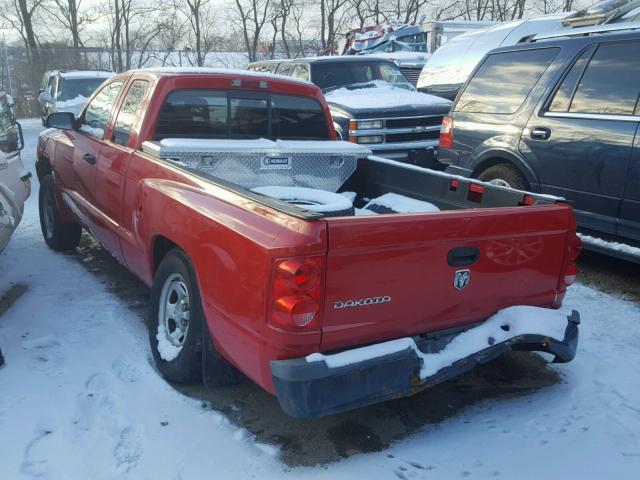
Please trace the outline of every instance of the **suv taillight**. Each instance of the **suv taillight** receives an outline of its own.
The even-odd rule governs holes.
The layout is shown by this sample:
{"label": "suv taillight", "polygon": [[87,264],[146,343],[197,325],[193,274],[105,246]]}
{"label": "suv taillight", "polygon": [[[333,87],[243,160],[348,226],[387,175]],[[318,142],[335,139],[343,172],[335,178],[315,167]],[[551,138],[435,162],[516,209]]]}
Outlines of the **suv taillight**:
{"label": "suv taillight", "polygon": [[321,313],[323,281],[324,257],[305,257],[303,258],[286,259],[276,261],[274,272],[272,295],[271,322],[274,326],[288,330],[306,331],[319,330]]}
{"label": "suv taillight", "polygon": [[565,268],[563,281],[564,281],[565,286],[571,286],[576,280],[578,272],[578,266],[576,262],[577,259],[580,254],[582,246],[582,242],[575,232],[569,234],[568,238],[567,253],[567,263]]}
{"label": "suv taillight", "polygon": [[453,148],[453,119],[446,115],[443,119],[441,126],[439,140],[439,148],[443,148],[448,149]]}

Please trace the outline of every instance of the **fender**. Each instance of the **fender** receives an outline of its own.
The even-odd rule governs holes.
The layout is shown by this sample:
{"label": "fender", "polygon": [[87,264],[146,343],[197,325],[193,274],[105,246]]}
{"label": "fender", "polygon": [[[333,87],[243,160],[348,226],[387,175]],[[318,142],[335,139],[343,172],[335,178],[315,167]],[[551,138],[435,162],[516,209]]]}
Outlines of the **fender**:
{"label": "fender", "polygon": [[[500,148],[493,148],[484,150],[474,158],[470,166],[472,171],[471,177],[476,178],[481,171],[490,166],[499,163],[512,163],[522,171],[526,178],[533,192],[540,192],[540,184],[537,176],[526,160],[519,152],[515,152],[511,150]],[[501,161],[494,161],[497,159]]]}
{"label": "fender", "polygon": [[[132,222],[131,240],[137,248],[128,250],[127,264],[131,270],[145,270],[137,274],[151,282],[153,274],[153,243],[161,235],[180,247],[191,260],[198,282],[206,320],[215,348],[229,361],[261,385],[272,385],[267,356],[272,355],[269,344],[276,345],[283,341],[280,334],[267,325],[265,319],[270,291],[273,263],[273,259],[294,255],[316,255],[326,253],[326,222],[295,219],[288,215],[265,207],[238,193],[209,182],[200,183],[190,175],[174,179],[146,179],[139,182],[135,203],[126,206]],[[315,340],[308,335],[303,338],[304,342],[313,342],[316,349],[321,339],[319,332]],[[292,343],[288,337],[282,348]],[[299,351],[292,351],[291,356],[299,355]],[[304,344],[299,347],[311,348]]]}

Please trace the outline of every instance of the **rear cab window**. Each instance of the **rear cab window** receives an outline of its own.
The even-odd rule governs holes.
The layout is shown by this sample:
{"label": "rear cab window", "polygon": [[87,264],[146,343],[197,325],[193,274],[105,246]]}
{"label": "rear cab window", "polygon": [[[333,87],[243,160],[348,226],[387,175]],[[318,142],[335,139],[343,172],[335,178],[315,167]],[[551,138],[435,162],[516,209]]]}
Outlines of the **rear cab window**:
{"label": "rear cab window", "polygon": [[491,54],[483,62],[465,88],[454,108],[455,112],[504,114],[513,114],[520,108],[538,81],[559,53],[559,48],[543,48]]}
{"label": "rear cab window", "polygon": [[194,89],[192,90],[176,90],[167,96],[159,114],[153,139],[158,140],[166,138],[216,138],[249,139],[263,138],[289,140],[327,140],[331,138],[325,113],[318,101],[312,98],[281,94],[267,94],[260,92],[230,92],[214,90]]}
{"label": "rear cab window", "polygon": [[638,101],[640,93],[640,41],[603,44],[591,47],[582,53],[561,82],[550,104],[548,111],[558,113],[614,115],[633,115],[638,113]]}

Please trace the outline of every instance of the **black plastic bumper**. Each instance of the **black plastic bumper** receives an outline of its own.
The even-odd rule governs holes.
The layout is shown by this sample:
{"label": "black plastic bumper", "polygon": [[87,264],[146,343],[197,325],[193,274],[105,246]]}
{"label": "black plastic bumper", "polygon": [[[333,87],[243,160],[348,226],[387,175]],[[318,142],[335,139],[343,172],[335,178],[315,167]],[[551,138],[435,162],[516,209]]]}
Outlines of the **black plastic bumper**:
{"label": "black plastic bumper", "polygon": [[[489,346],[439,371],[426,379],[421,379],[419,374],[422,361],[412,347],[404,350],[339,367],[330,367],[323,361],[308,361],[304,358],[271,361],[270,365],[277,396],[283,410],[293,417],[320,417],[410,395],[466,372],[476,365],[485,363],[508,351],[541,351],[555,355],[554,363],[563,363],[571,361],[576,353],[578,338],[579,313],[575,311],[568,317],[563,341],[535,334],[525,334]],[[462,331],[452,332],[442,332],[413,339],[419,350],[426,353],[433,353],[440,350]]]}

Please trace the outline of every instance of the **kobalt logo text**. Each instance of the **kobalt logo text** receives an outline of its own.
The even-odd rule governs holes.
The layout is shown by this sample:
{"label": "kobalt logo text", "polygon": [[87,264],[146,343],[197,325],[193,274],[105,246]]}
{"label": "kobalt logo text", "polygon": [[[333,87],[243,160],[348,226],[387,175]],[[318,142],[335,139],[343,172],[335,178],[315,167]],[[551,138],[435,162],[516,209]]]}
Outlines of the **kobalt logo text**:
{"label": "kobalt logo text", "polygon": [[391,303],[391,296],[380,296],[376,297],[370,297],[366,298],[349,300],[341,301],[335,301],[333,307],[335,309],[340,309],[354,307],[359,307],[387,303]]}

